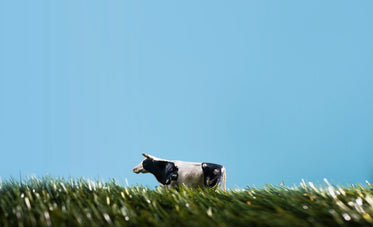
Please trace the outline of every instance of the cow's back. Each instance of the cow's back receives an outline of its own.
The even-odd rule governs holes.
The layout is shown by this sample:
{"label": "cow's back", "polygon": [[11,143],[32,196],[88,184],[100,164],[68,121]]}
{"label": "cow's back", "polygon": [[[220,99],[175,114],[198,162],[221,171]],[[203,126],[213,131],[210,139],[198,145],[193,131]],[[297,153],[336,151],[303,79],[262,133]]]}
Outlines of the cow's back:
{"label": "cow's back", "polygon": [[183,184],[187,186],[194,187],[199,187],[197,186],[203,187],[204,185],[204,180],[203,171],[201,167],[201,163],[190,162],[178,161],[173,161],[178,169],[178,173],[177,184]]}

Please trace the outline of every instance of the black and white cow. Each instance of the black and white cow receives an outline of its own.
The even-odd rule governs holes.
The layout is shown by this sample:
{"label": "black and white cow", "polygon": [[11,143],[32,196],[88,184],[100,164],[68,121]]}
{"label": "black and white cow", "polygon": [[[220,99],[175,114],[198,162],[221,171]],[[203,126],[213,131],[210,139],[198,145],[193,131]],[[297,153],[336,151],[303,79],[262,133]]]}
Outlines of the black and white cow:
{"label": "black and white cow", "polygon": [[178,161],[171,161],[162,159],[143,153],[142,155],[146,158],[139,164],[133,168],[133,173],[151,173],[155,176],[159,183],[161,187],[168,187],[166,188],[176,187],[179,185],[185,185],[191,187],[213,187],[218,186],[220,187],[223,183],[223,190],[225,190],[225,183],[226,177],[225,168],[221,165],[210,163],[201,163]]}

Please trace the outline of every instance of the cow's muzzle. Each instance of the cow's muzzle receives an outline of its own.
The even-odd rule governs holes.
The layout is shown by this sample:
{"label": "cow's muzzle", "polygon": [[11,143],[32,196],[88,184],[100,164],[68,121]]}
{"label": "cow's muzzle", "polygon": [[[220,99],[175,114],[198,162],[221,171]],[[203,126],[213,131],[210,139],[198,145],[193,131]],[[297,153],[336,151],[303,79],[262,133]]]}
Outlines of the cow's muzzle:
{"label": "cow's muzzle", "polygon": [[147,172],[143,167],[141,162],[139,165],[133,168],[133,172],[137,174],[140,173],[147,173]]}

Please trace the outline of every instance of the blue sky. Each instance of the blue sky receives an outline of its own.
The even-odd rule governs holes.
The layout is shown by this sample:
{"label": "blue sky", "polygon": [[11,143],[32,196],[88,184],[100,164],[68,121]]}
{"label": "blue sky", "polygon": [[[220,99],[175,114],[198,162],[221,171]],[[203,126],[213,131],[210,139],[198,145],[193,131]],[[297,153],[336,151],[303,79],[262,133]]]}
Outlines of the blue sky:
{"label": "blue sky", "polygon": [[113,177],[122,182],[127,178],[130,184],[158,185],[155,178],[149,175],[135,175],[130,170],[142,160],[142,152],[168,159],[221,163],[227,168],[227,187],[285,183],[290,185],[303,179],[319,182],[326,178],[333,183],[341,184],[373,181],[373,58],[372,1],[314,1],[310,2],[294,1],[190,1],[186,2],[164,1],[150,2],[128,1],[75,1],[0,1],[0,127],[0,175],[2,179],[22,175],[106,178]]}

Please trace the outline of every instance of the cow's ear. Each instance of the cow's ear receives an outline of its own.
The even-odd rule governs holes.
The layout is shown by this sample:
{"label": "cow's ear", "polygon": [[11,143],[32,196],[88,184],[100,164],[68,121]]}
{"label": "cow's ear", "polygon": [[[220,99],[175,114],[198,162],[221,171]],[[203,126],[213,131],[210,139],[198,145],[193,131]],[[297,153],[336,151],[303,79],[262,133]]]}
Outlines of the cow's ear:
{"label": "cow's ear", "polygon": [[143,153],[142,154],[145,158],[153,160],[155,158],[150,155]]}

